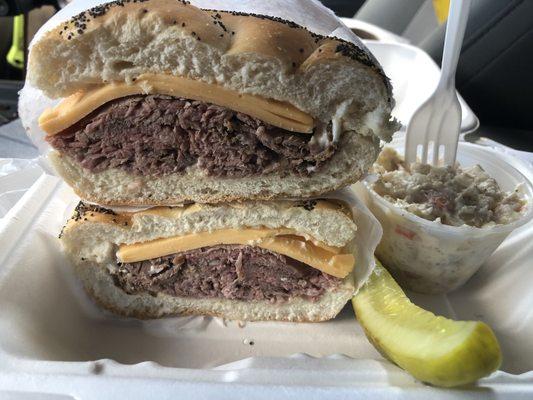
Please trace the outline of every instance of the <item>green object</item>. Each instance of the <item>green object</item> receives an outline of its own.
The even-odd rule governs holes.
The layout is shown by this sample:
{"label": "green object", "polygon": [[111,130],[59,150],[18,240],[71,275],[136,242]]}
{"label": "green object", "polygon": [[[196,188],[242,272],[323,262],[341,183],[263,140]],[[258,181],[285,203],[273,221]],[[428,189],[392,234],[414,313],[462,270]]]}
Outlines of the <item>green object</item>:
{"label": "green object", "polygon": [[16,68],[23,69],[24,67],[24,15],[18,15],[14,17],[13,28],[13,33],[12,44],[6,58],[9,64]]}
{"label": "green object", "polygon": [[484,323],[477,321],[453,321],[424,310],[411,303],[400,287],[393,279],[384,267],[377,262],[376,268],[369,279],[352,301],[357,318],[369,339],[384,356],[420,380],[438,386],[449,387],[468,384],[497,370],[501,362],[502,354],[497,340],[491,329]]}

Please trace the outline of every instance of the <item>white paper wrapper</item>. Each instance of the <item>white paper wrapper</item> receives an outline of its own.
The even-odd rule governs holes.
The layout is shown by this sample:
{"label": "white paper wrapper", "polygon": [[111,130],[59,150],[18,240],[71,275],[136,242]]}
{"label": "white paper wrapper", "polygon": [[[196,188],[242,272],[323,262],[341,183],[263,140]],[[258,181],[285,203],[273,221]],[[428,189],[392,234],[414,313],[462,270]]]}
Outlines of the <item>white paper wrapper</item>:
{"label": "white paper wrapper", "polygon": [[[357,36],[336,17],[333,12],[325,7],[317,0],[191,0],[192,4],[201,8],[238,11],[280,17],[297,23],[316,33],[326,36],[335,36],[354,43],[361,47],[365,47]],[[45,133],[38,126],[38,118],[44,110],[57,104],[60,100],[53,100],[44,95],[41,90],[35,88],[27,82],[20,93],[19,108],[19,114],[29,137],[44,156],[49,150],[49,146],[44,140]],[[30,44],[30,50],[33,43],[37,41],[48,31],[82,11],[101,4],[109,2],[104,0],[75,0],[55,15],[40,28]],[[53,173],[44,157],[41,164],[48,172]]]}
{"label": "white paper wrapper", "polygon": [[356,252],[356,265],[354,271],[354,275],[357,291],[365,283],[375,267],[374,252],[381,239],[383,231],[381,225],[360,199],[355,194],[354,190],[347,188],[321,196],[324,198],[337,199],[345,202],[350,206],[354,219],[357,225],[357,231],[355,240]]}

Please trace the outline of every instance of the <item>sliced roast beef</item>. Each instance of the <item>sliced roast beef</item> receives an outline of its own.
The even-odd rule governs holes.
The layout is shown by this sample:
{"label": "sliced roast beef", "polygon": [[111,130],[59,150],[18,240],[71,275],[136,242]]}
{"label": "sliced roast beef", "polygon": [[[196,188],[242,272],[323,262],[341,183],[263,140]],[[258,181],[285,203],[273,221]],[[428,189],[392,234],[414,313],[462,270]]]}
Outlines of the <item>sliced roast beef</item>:
{"label": "sliced roast beef", "polygon": [[196,164],[210,175],[220,177],[242,177],[278,171],[307,175],[319,168],[332,156],[335,150],[333,145],[324,148],[311,144],[312,135],[292,132],[272,126],[250,116],[208,103],[159,95],[138,95],[115,100],[106,104],[70,128],[47,139],[54,148],[76,159],[85,168],[96,173],[111,168],[119,168],[137,175],[165,175],[182,172],[190,165]]}
{"label": "sliced roast beef", "polygon": [[227,299],[284,301],[292,297],[303,297],[315,302],[329,288],[337,287],[342,280],[317,270],[289,257],[256,247],[237,245],[221,245],[198,249],[145,261],[120,264],[113,274],[115,284],[129,294],[148,293],[152,294],[163,293],[173,296],[183,296],[195,298],[223,298]]}

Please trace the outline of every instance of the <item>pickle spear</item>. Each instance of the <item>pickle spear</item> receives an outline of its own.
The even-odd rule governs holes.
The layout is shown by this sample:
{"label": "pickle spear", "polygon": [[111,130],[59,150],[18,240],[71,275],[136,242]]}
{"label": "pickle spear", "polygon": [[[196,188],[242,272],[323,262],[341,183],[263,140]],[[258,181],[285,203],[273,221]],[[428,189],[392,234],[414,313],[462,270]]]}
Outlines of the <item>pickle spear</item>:
{"label": "pickle spear", "polygon": [[402,368],[419,380],[436,386],[451,387],[471,383],[493,372],[499,368],[502,358],[499,344],[491,328],[483,322],[475,321],[455,321],[436,315],[413,304],[383,266],[376,260],[376,268],[368,281],[353,299],[352,303],[358,320],[372,344],[388,359]]}

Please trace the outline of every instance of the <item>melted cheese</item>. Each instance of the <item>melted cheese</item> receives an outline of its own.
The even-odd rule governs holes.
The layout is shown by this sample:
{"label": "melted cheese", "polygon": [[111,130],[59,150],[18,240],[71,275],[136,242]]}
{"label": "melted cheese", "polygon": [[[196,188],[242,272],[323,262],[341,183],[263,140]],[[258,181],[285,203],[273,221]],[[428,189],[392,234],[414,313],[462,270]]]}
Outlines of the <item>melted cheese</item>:
{"label": "melted cheese", "polygon": [[318,244],[301,236],[294,235],[292,229],[268,229],[224,229],[211,232],[206,232],[153,240],[147,242],[125,245],[121,245],[117,253],[118,261],[127,263],[142,261],[208,246],[235,244],[257,246],[295,259],[321,271],[336,277],[344,278],[354,269],[355,259],[353,254],[341,254],[342,249]]}
{"label": "melted cheese", "polygon": [[109,101],[128,96],[140,94],[161,94],[207,102],[219,105],[257,118],[272,125],[291,131],[306,133],[312,133],[314,126],[313,118],[290,104],[260,97],[255,95],[239,93],[221,86],[183,77],[168,75],[143,74],[131,84],[123,83],[112,83],[86,91],[81,91],[70,96],[53,108],[45,110],[39,119],[39,125],[47,134],[52,135],[56,134],[71,126],[90,113]]}

